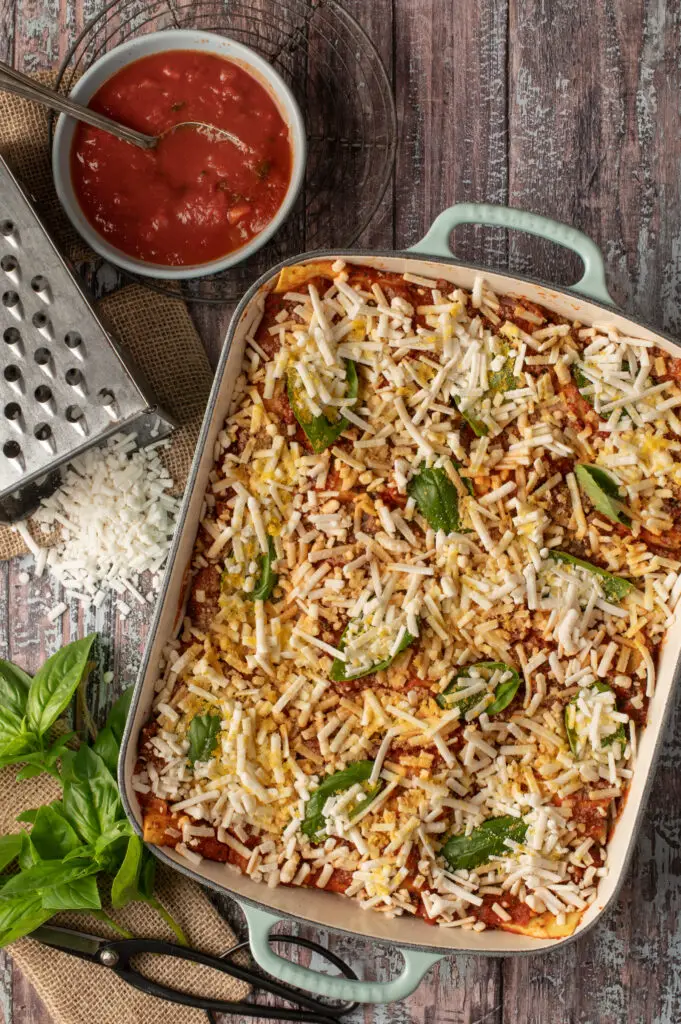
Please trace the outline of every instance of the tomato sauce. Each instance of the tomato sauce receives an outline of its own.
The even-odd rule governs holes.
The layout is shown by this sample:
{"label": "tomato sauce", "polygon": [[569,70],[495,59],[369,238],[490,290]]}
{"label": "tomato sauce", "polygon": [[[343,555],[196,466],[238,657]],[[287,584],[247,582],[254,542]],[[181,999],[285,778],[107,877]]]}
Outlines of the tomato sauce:
{"label": "tomato sauce", "polygon": [[144,150],[82,123],[76,128],[71,156],[71,170],[74,189],[86,218],[107,241],[129,255],[148,262],[172,266],[200,264],[215,260],[241,247],[265,229],[281,205],[290,183],[292,154],[288,127],[266,88],[239,65],[221,57],[197,51],[173,50],[144,57],[122,68],[100,87],[89,103],[91,108],[144,133],[156,135],[181,122],[196,120],[233,131],[251,150],[246,154],[228,140],[213,138],[194,128],[183,128],[162,138],[154,150]]}

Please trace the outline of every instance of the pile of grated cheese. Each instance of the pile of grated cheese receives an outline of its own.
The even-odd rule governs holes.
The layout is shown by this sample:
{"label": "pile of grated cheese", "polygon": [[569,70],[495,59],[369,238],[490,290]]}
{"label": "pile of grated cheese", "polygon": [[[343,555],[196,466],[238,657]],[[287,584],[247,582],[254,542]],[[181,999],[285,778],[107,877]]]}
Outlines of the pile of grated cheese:
{"label": "pile of grated cheese", "polygon": [[[138,449],[134,435],[118,435],[101,448],[91,449],[68,465],[59,489],[43,501],[33,520],[47,532],[59,528],[61,538],[53,548],[40,548],[24,525],[20,532],[35,557],[37,577],[46,569],[65,587],[65,600],[76,600],[86,607],[99,607],[111,589],[118,595],[117,608],[124,619],[131,612],[130,600],[144,605],[153,601],[161,569],[167,557],[179,502],[170,492],[175,484],[160,459],[160,453],[170,442],[163,441]],[[48,615],[55,622],[68,608],[63,600]]]}
{"label": "pile of grated cheese", "polygon": [[[608,833],[633,772],[638,730],[655,687],[655,659],[680,593],[681,539],[672,511],[681,497],[681,391],[668,356],[648,341],[620,335],[611,325],[561,324],[523,300],[497,296],[480,277],[470,292],[408,273],[363,281],[361,268],[338,261],[313,280],[295,285],[252,333],[229,416],[220,435],[194,556],[195,583],[182,634],[168,645],[160,667],[152,730],[143,747],[135,782],[138,792],[165,801],[174,822],[164,840],[195,864],[214,838],[231,850],[239,869],[264,883],[331,886],[388,916],[423,914],[444,927],[505,927],[520,906],[572,929],[606,872]],[[527,834],[475,869],[451,870],[441,852],[443,841],[501,815],[524,822]],[[433,529],[408,490],[423,467],[442,471],[458,494],[459,530]],[[326,777],[361,759],[374,762],[370,779],[328,797],[323,841],[313,844],[301,827],[309,797]],[[574,473],[575,463],[601,466],[614,477],[630,527],[623,530],[589,504]],[[291,412],[286,379],[293,370],[305,417],[346,418],[347,427],[324,452],[311,452]],[[206,713],[221,717],[215,747],[207,761],[188,762],[190,723]],[[488,714],[494,688],[511,678],[503,668],[483,678],[474,665],[485,661],[513,667],[523,682],[511,705],[500,714]],[[626,592],[613,595],[598,573],[551,556],[565,550],[627,580]],[[278,581],[268,600],[253,600],[261,563],[273,544]],[[455,675],[467,709],[444,707],[435,699]],[[346,392],[346,359],[360,371],[359,399],[350,402]],[[345,682],[331,679],[332,661],[344,665]],[[566,706],[572,707],[572,745],[565,728]],[[385,672],[361,675],[397,655]],[[415,640],[398,655],[406,632]]]}

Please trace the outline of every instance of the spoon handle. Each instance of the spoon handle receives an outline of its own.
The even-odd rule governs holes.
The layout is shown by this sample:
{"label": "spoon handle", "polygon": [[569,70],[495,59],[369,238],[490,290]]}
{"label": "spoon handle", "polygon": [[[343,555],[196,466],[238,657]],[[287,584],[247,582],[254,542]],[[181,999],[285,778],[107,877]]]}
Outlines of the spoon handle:
{"label": "spoon handle", "polygon": [[155,138],[127,127],[64,96],[0,61],[0,89],[44,105],[105,131],[142,148],[149,149],[154,147],[156,143]]}

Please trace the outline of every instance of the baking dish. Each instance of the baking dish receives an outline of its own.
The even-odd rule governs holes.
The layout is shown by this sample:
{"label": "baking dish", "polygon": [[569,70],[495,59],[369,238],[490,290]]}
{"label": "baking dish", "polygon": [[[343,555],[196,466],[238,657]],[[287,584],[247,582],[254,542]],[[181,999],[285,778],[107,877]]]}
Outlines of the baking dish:
{"label": "baking dish", "polygon": [[[443,956],[459,953],[507,956],[540,952],[573,940],[591,926],[618,892],[641,817],[677,674],[678,631],[675,627],[660,651],[657,688],[650,705],[649,724],[641,736],[635,773],[609,851],[609,873],[601,882],[598,899],[586,910],[573,936],[557,940],[537,940],[502,931],[469,932],[433,927],[420,920],[405,918],[388,919],[367,913],[351,902],[321,891],[307,890],[302,914],[299,890],[282,886],[272,890],[209,860],[194,868],[172,851],[155,849],[155,854],[178,870],[238,900],[248,920],[251,951],[261,967],[282,980],[320,994],[369,1002],[391,1002],[410,994],[431,965]],[[676,353],[675,342],[615,311],[605,283],[603,260],[595,244],[579,231],[541,217],[501,207],[467,204],[444,210],[422,241],[405,253],[343,252],[306,254],[285,263],[304,263],[331,256],[393,272],[444,278],[468,290],[481,269],[454,261],[448,242],[451,230],[460,223],[481,223],[518,229],[544,237],[576,251],[585,264],[585,275],[571,289],[557,289],[535,281],[484,270],[486,279],[495,293],[528,298],[568,318],[586,323],[609,321],[621,331],[651,341],[667,352]],[[209,472],[212,468],[214,443],[226,415],[235,378],[240,370],[245,338],[260,313],[262,297],[273,285],[283,264],[272,269],[249,290],[236,311],[229,330],[206,415],[160,599],[146,651],[125,736],[120,767],[120,784],[126,809],[139,830],[141,817],[131,779],[136,759],[139,731],[149,715],[160,652],[179,624],[191,555]],[[399,977],[385,984],[357,982],[323,976],[277,957],[268,946],[268,931],[284,916],[397,946],[405,958],[405,969]]]}

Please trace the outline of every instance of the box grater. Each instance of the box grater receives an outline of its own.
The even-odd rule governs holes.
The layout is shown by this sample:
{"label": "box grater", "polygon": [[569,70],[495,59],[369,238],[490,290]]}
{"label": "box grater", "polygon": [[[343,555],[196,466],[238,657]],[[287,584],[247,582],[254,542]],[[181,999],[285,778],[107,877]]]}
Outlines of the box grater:
{"label": "box grater", "polygon": [[80,283],[58,252],[24,190],[0,156],[0,432],[0,521],[11,522],[29,515],[60,483],[60,468],[77,455],[120,431],[135,433],[141,446],[166,436],[175,427],[170,417],[160,410],[146,382],[94,310]]}

